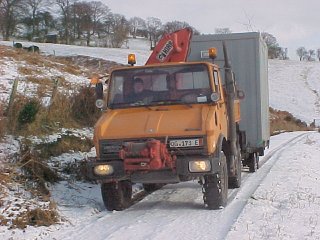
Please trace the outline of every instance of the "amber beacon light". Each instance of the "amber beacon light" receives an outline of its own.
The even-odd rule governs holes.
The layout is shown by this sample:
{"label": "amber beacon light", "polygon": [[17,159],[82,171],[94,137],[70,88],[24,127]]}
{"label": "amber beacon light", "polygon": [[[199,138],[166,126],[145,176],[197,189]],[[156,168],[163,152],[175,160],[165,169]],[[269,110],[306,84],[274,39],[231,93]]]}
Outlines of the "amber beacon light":
{"label": "amber beacon light", "polygon": [[217,56],[217,49],[215,48],[209,48],[209,56],[211,59],[215,59]]}
{"label": "amber beacon light", "polygon": [[134,66],[135,63],[136,65],[136,59],[135,54],[129,54],[128,57],[128,64],[131,64],[129,65]]}

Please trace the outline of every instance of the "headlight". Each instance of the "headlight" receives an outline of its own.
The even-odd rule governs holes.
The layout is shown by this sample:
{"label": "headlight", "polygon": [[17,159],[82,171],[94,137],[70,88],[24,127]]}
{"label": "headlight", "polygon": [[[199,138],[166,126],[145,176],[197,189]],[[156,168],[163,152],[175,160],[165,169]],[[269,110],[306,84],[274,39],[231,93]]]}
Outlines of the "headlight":
{"label": "headlight", "polygon": [[97,99],[95,103],[96,107],[101,109],[102,108],[104,107],[104,100],[101,99]]}
{"label": "headlight", "polygon": [[211,164],[209,160],[197,160],[195,161],[190,161],[189,164],[189,171],[192,172],[207,172],[211,170]]}
{"label": "headlight", "polygon": [[114,171],[114,170],[113,166],[105,164],[103,165],[98,165],[94,167],[94,173],[97,175],[111,175]]}

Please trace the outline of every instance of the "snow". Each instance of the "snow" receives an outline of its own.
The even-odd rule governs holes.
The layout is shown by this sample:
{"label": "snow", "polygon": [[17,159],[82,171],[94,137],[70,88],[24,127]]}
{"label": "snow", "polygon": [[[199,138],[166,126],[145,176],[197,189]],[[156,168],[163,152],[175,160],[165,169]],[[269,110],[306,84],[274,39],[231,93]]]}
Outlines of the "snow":
{"label": "snow", "polygon": [[[36,43],[30,42],[26,42],[20,41],[23,45],[25,47],[36,45],[39,47],[41,52],[48,55],[65,56],[72,56],[81,55],[108,60],[123,64],[127,64],[127,58],[128,54],[135,53],[137,56],[137,65],[144,65],[148,58],[151,53],[148,47],[148,42],[144,41],[140,41],[136,39],[132,39],[129,43],[129,48],[125,49],[107,48],[89,47],[69,45],[59,44]],[[0,41],[0,45],[12,46],[12,42],[6,41]]]}
{"label": "snow", "polygon": [[319,161],[320,149],[320,133],[316,133],[306,135],[296,143],[287,147],[280,153],[276,156],[277,160],[264,180],[259,187],[250,198],[246,206],[229,233],[227,239],[320,239],[320,227],[318,224],[320,217],[320,179],[319,175],[320,167]]}
{"label": "snow", "polygon": [[[240,189],[229,190],[229,203],[223,210],[211,211],[204,209],[200,184],[194,181],[167,185],[136,203],[123,212],[108,212],[104,208],[99,185],[70,180],[49,186],[52,193],[52,200],[57,203],[59,212],[63,218],[60,223],[49,227],[28,227],[24,230],[10,229],[0,225],[0,239],[95,239],[244,239],[320,239],[320,166],[319,162],[320,148],[320,132],[295,132],[280,134],[271,138],[270,147],[260,159],[262,166],[256,173],[249,174],[247,169],[243,170],[242,185]],[[310,124],[314,118],[320,119],[320,89],[319,85],[320,65],[316,62],[305,62],[269,60],[270,106],[276,109],[288,111],[298,118]],[[110,49],[36,43],[44,53],[67,56],[72,55],[86,55],[126,64],[127,54],[132,52],[132,49]],[[12,81],[19,76],[17,63],[2,61],[0,73],[0,89],[9,94]],[[4,158],[13,157],[19,148],[18,140],[8,135],[0,146],[0,163]],[[66,153],[58,157],[51,158],[51,164],[76,162],[86,157],[94,156],[94,148],[88,153]],[[73,130],[65,129],[59,133],[40,139],[36,137],[31,139],[34,143],[54,141],[66,132],[80,136],[92,137],[92,129]],[[139,65],[143,65],[151,52],[135,40],[130,43],[140,50],[135,50]],[[15,198],[6,192],[6,199],[12,202]],[[138,194],[142,188],[136,184],[134,191]],[[13,45],[9,42],[0,42],[0,44]],[[6,210],[0,207],[0,215]]]}
{"label": "snow", "polygon": [[320,62],[304,62],[287,60],[289,61],[269,60],[269,84],[270,106],[275,109],[287,111],[293,114],[297,118],[310,124],[315,119],[320,119],[320,87],[319,83],[320,75]]}

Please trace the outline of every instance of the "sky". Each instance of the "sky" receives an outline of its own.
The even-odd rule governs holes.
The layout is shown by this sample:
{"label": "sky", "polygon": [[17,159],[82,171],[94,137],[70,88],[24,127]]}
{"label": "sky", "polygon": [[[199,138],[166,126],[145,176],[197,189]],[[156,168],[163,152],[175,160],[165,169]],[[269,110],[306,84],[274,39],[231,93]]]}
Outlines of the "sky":
{"label": "sky", "polygon": [[180,21],[185,21],[202,33],[214,33],[215,28],[229,28],[233,32],[239,32],[254,31],[267,32],[275,36],[280,46],[288,49],[290,59],[297,59],[296,50],[299,46],[304,46],[307,50],[320,48],[320,36],[319,27],[320,17],[319,13],[320,5],[320,0],[307,0],[303,1],[291,0],[224,0],[155,0],[101,0],[110,8],[112,12],[122,14],[129,18],[135,16],[145,19],[148,17],[155,17],[160,19],[164,23],[175,20]]}

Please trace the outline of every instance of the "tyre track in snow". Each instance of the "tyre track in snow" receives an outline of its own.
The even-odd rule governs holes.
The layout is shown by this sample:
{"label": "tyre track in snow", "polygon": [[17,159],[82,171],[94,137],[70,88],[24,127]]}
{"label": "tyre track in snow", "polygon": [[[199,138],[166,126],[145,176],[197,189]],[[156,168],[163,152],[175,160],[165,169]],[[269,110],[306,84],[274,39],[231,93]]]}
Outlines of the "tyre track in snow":
{"label": "tyre track in snow", "polygon": [[307,89],[309,89],[311,93],[315,96],[315,102],[314,104],[315,108],[315,112],[316,114],[320,114],[320,94],[313,88],[309,82],[310,74],[312,67],[305,67],[303,70],[301,75],[303,78],[304,83]]}
{"label": "tyre track in snow", "polygon": [[199,184],[195,182],[187,182],[171,185],[167,185],[163,188],[147,196],[141,201],[133,205],[127,210],[120,212],[103,212],[99,215],[100,219],[93,219],[84,226],[77,226],[69,230],[58,235],[57,239],[133,239],[191,239],[225,239],[228,233],[250,198],[265,178],[279,157],[286,148],[294,145],[308,133],[301,133],[271,150],[260,161],[261,165],[260,169],[255,173],[251,174],[243,172],[242,186],[238,189],[229,190],[228,204],[226,208],[216,211],[211,211],[203,208],[203,204],[201,188]]}
{"label": "tyre track in snow", "polygon": [[220,230],[220,235],[218,239],[225,239],[229,231],[240,215],[250,197],[251,197],[266,177],[277,161],[279,157],[287,148],[293,146],[310,133],[306,132],[302,133],[286,142],[277,147],[264,156],[260,162],[261,166],[256,173],[250,174],[244,178],[244,185],[241,186],[241,188],[237,189],[237,193],[233,196],[231,196],[228,200],[229,205],[226,208],[221,220],[222,224],[222,228]]}

